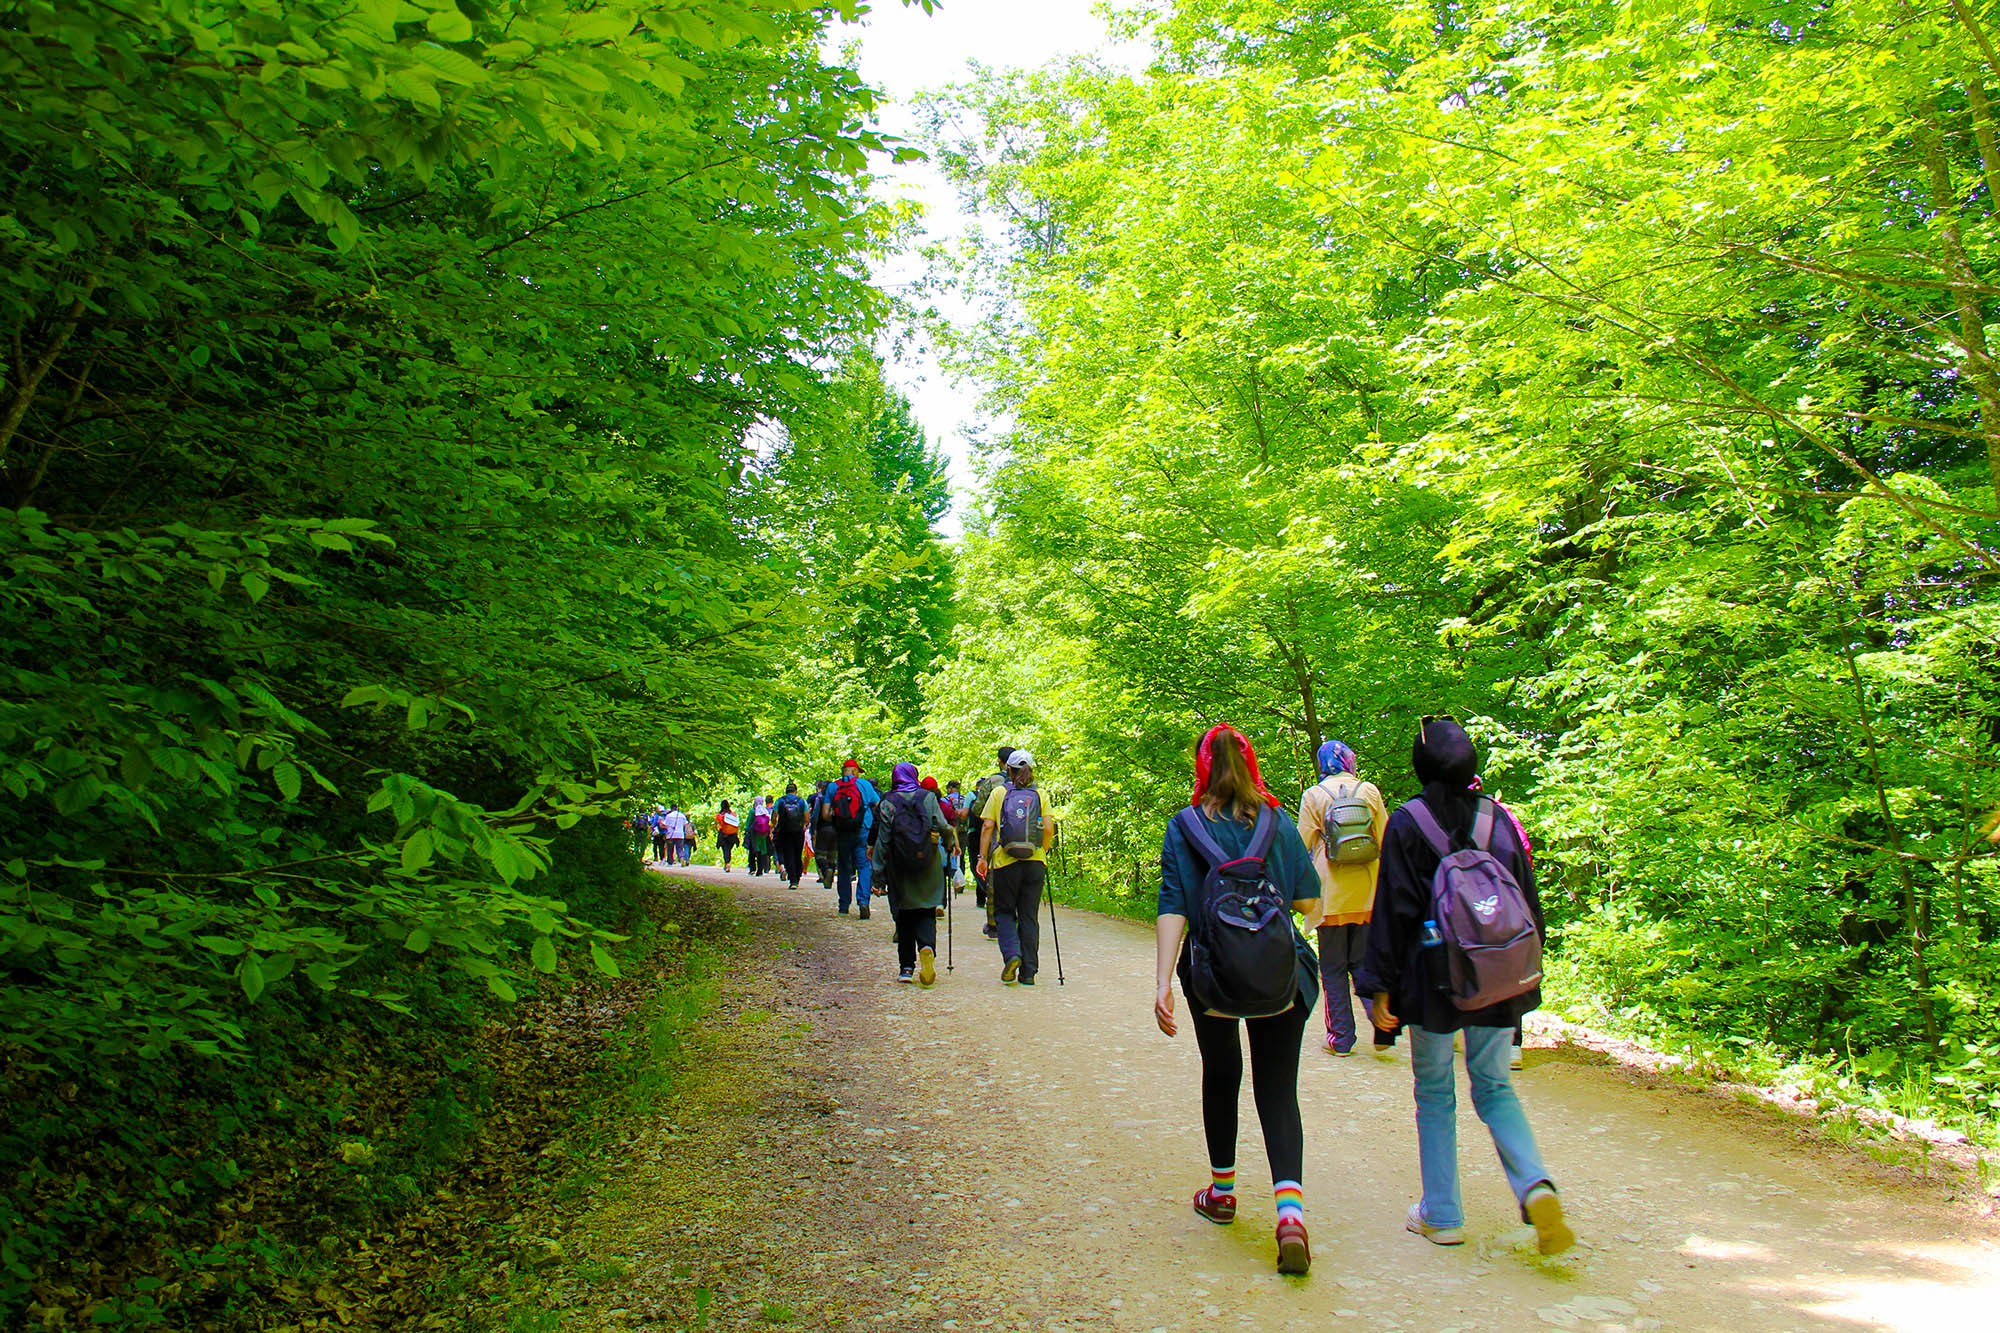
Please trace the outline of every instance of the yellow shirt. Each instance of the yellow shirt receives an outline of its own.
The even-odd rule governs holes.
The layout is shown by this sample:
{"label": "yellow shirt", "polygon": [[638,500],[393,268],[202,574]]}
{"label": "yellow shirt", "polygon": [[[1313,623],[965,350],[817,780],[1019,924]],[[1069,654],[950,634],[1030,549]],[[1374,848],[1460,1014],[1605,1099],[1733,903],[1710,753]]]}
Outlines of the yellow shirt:
{"label": "yellow shirt", "polygon": [[1380,858],[1363,863],[1329,864],[1324,835],[1325,817],[1337,791],[1344,793],[1353,786],[1369,807],[1373,831],[1378,847],[1383,839],[1388,815],[1384,801],[1376,785],[1359,780],[1354,774],[1335,774],[1304,792],[1296,823],[1320,878],[1322,890],[1320,916],[1307,922],[1309,926],[1362,923],[1371,918]]}
{"label": "yellow shirt", "polygon": [[1010,788],[1000,785],[990,793],[987,802],[980,815],[981,823],[994,825],[994,844],[988,856],[989,871],[1020,861],[1046,861],[1046,852],[1053,838],[1055,822],[1049,815],[1045,804],[1042,810],[1043,830],[1041,847],[1028,857],[1011,857],[998,842],[998,827],[1005,798]]}

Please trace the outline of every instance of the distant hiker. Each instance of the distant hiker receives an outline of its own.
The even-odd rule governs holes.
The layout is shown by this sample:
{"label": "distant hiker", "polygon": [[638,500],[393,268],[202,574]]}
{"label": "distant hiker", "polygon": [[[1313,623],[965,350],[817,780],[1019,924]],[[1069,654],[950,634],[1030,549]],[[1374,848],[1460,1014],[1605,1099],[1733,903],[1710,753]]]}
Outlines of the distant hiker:
{"label": "distant hiker", "polygon": [[816,780],[815,793],[807,805],[811,824],[811,842],[822,888],[831,891],[835,886],[835,877],[838,861],[838,837],[833,820],[832,798],[835,782],[830,779]]}
{"label": "distant hiker", "polygon": [[1212,1181],[1194,1195],[1194,1210],[1212,1223],[1227,1224],[1236,1217],[1235,1168],[1242,1053],[1236,1030],[1239,1016],[1248,1035],[1254,1095],[1273,1181],[1279,1272],[1306,1273],[1311,1266],[1302,1195],[1303,1127],[1296,1092],[1303,1030],[1319,992],[1317,969],[1289,913],[1316,914],[1319,880],[1297,829],[1262,783],[1251,743],[1231,726],[1216,726],[1203,735],[1196,748],[1194,794],[1163,836],[1157,924],[1155,1023],[1170,1038],[1177,1032],[1172,987],[1176,973],[1187,999],[1202,1063],[1202,1110]]}
{"label": "distant hiker", "polygon": [[691,861],[693,822],[674,804],[669,806],[664,816],[668,841],[668,859],[670,863],[686,867]]}
{"label": "distant hiker", "polygon": [[1442,1246],[1463,1243],[1463,1218],[1457,1160],[1453,1033],[1463,1032],[1468,1080],[1477,1114],[1488,1128],[1524,1220],[1534,1226],[1541,1254],[1559,1254],[1575,1241],[1508,1072],[1510,1035],[1522,1015],[1538,1007],[1543,922],[1530,859],[1514,821],[1498,803],[1469,788],[1478,767],[1474,743],[1455,719],[1426,717],[1412,748],[1412,764],[1423,791],[1390,815],[1382,847],[1379,889],[1359,985],[1374,994],[1373,1020],[1378,1029],[1409,1025],[1423,1194],[1407,1213],[1406,1229]]}
{"label": "distant hiker", "polygon": [[722,868],[727,872],[730,868],[732,854],[738,843],[741,825],[739,816],[732,812],[730,801],[725,800],[720,803],[719,810],[715,817],[717,829],[717,847]]}
{"label": "distant hiker", "polygon": [[1034,757],[1026,750],[1015,750],[1006,759],[1008,783],[992,788],[981,814],[981,851],[978,869],[986,878],[1003,966],[1001,980],[1033,986],[1039,969],[1039,909],[1046,882],[1046,854],[1054,836],[1055,822],[1046,813],[1034,783]]}
{"label": "distant hiker", "polygon": [[644,817],[646,829],[650,838],[653,861],[660,862],[667,860],[670,843],[668,832],[667,809],[663,806],[656,806],[654,811]]}
{"label": "distant hiker", "polygon": [[[956,832],[962,829],[967,811],[967,801],[958,779],[951,779],[940,797],[940,808],[946,820]],[[950,892],[962,892],[964,887],[964,845],[962,840],[946,858],[943,872]]]}
{"label": "distant hiker", "polygon": [[754,798],[747,835],[747,844],[750,874],[754,877],[761,877],[770,871],[772,863],[770,837],[772,829],[770,807],[765,797],[758,796]]}
{"label": "distant hiker", "polygon": [[887,898],[894,918],[900,982],[917,981],[928,988],[935,980],[936,912],[943,904],[942,854],[956,841],[933,792],[921,787],[915,765],[899,762],[892,771],[892,791],[878,803],[869,856],[877,868],[882,895]]}
{"label": "distant hiker", "polygon": [[790,890],[797,890],[803,872],[803,852],[808,830],[808,811],[806,803],[799,794],[796,782],[787,782],[785,792],[772,807],[772,841],[780,871]]}
{"label": "distant hiker", "polygon": [[975,904],[985,912],[984,934],[989,938],[997,938],[998,932],[985,869],[978,861],[978,852],[983,844],[983,813],[994,790],[1008,785],[1007,761],[1017,747],[1002,744],[997,751],[998,771],[981,778],[975,785],[967,809],[963,839],[975,861],[974,872]]}
{"label": "distant hiker", "polygon": [[881,797],[878,791],[864,775],[857,761],[851,759],[846,762],[843,773],[849,768],[863,799],[864,817],[860,846],[863,850],[858,866],[858,891],[859,919],[868,919],[873,880],[873,865],[864,851],[870,844],[874,827],[874,811]]}
{"label": "distant hiker", "polygon": [[1320,974],[1324,988],[1325,1048],[1335,1056],[1348,1056],[1358,1040],[1352,995],[1362,1001],[1365,1022],[1374,1034],[1374,1053],[1381,1058],[1392,1058],[1394,1034],[1376,1032],[1366,1018],[1369,997],[1351,985],[1364,957],[1387,812],[1379,788],[1358,778],[1356,753],[1340,740],[1328,740],[1318,749],[1317,760],[1321,781],[1303,792],[1297,826],[1319,877],[1322,917],[1307,924],[1315,927]]}
{"label": "distant hiker", "polygon": [[[868,801],[862,789],[858,766],[852,759],[843,764],[842,777],[833,785],[827,797],[838,858],[837,869],[837,911],[843,915],[848,915],[853,898],[864,833],[868,820]],[[863,896],[859,905],[860,919],[867,919],[869,914],[867,899]]]}

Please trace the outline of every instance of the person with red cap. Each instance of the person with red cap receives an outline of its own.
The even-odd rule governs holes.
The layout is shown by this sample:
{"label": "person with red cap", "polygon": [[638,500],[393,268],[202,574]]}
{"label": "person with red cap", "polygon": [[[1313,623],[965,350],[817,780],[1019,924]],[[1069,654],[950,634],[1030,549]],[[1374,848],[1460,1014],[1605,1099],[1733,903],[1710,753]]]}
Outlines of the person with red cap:
{"label": "person with red cap", "polygon": [[[1262,783],[1251,742],[1226,724],[1206,731],[1196,746],[1196,782],[1189,809],[1170,823],[1163,840],[1157,922],[1155,1021],[1169,1038],[1177,1033],[1172,984],[1177,973],[1188,1000],[1202,1067],[1201,1100],[1212,1181],[1194,1195],[1194,1210],[1209,1221],[1226,1225],[1236,1218],[1235,1157],[1243,1060],[1237,1019],[1206,1010],[1196,1003],[1191,960],[1184,946],[1191,917],[1202,910],[1212,854],[1237,862],[1262,841],[1264,882],[1308,918],[1319,908],[1319,878],[1296,827]],[[1291,1005],[1277,1014],[1240,1020],[1248,1039],[1254,1095],[1273,1181],[1279,1272],[1297,1275],[1309,1271],[1310,1255],[1303,1215],[1303,1126],[1298,1100],[1298,1069],[1304,1029],[1320,991],[1317,963],[1294,924],[1286,920],[1292,939]],[[1266,977],[1281,1002],[1287,978]],[[1182,823],[1189,820],[1202,836],[1196,838]]]}

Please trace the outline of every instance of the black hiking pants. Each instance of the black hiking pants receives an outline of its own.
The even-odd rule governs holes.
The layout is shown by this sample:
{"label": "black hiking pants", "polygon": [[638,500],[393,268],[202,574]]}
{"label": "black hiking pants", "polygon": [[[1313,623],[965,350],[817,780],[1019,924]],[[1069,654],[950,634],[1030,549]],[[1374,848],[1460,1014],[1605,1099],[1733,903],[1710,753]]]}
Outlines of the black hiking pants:
{"label": "black hiking pants", "polygon": [[1046,863],[1039,861],[1023,861],[991,869],[989,885],[1002,960],[1018,957],[1021,961],[1019,980],[1031,981],[1039,971],[1039,909],[1046,881]]}
{"label": "black hiking pants", "polygon": [[[1298,1098],[1298,1065],[1309,1005],[1295,1004],[1289,1011],[1273,1017],[1241,1020],[1248,1033],[1254,1098],[1273,1181],[1302,1181],[1303,1131]],[[1236,1165],[1238,1110],[1244,1058],[1238,1035],[1239,1020],[1213,1016],[1197,1011],[1191,1017],[1202,1060],[1202,1103],[1205,1136],[1212,1169],[1232,1168]]]}
{"label": "black hiking pants", "polygon": [[774,833],[772,839],[782,876],[792,888],[796,886],[802,876],[803,831],[791,833]]}
{"label": "black hiking pants", "polygon": [[928,948],[935,952],[937,940],[937,920],[935,907],[895,910],[896,943],[899,969],[915,969],[919,949]]}

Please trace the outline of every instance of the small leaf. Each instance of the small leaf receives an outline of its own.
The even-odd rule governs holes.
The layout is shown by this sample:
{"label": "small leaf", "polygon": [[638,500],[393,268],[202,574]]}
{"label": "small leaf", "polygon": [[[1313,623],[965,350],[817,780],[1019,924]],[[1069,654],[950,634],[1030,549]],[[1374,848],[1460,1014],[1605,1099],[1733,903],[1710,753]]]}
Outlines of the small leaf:
{"label": "small leaf", "polygon": [[410,930],[403,943],[403,948],[414,953],[423,954],[431,947],[433,937],[429,931],[421,927]]}
{"label": "small leaf", "polygon": [[517,994],[509,982],[502,976],[496,974],[487,976],[486,983],[488,988],[491,992],[502,1000],[511,1002],[517,1000]]}
{"label": "small leaf", "polygon": [[273,778],[280,792],[286,801],[295,802],[299,797],[301,789],[301,774],[297,766],[289,761],[280,761],[273,770]]}
{"label": "small leaf", "polygon": [[258,999],[265,989],[266,979],[263,967],[257,955],[253,953],[247,955],[238,970],[238,977],[246,998],[253,1002]]}
{"label": "small leaf", "polygon": [[555,973],[557,962],[557,951],[548,936],[544,935],[536,938],[531,948],[531,957],[536,968],[543,973]]}
{"label": "small leaf", "polygon": [[418,830],[405,842],[401,856],[401,866],[406,873],[415,873],[431,863],[434,856],[432,832],[427,828]]}
{"label": "small leaf", "polygon": [[615,958],[601,944],[592,944],[590,951],[592,961],[600,972],[607,976],[616,978],[622,975]]}

